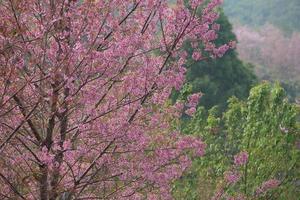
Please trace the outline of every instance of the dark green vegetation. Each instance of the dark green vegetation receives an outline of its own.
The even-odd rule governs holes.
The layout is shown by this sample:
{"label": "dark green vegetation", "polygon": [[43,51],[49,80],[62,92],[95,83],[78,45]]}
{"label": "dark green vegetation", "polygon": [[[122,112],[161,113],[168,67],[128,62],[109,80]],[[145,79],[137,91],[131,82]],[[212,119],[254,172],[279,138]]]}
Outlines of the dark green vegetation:
{"label": "dark green vegetation", "polygon": [[[187,70],[186,83],[192,87],[192,93],[201,92],[205,94],[201,99],[200,104],[210,109],[212,106],[219,105],[221,109],[225,109],[227,99],[233,95],[242,98],[246,97],[251,86],[257,81],[251,65],[243,63],[238,57],[236,50],[229,50],[222,58],[218,59],[209,58],[209,59],[198,62],[196,62],[190,58],[187,64]],[[217,22],[221,25],[221,29],[218,33],[219,38],[215,41],[218,46],[227,43],[232,40],[237,40],[232,30],[232,27],[225,15],[221,11],[221,15]],[[193,49],[190,45],[186,45],[186,50],[191,57]],[[178,93],[173,96],[173,98],[178,98]]]}
{"label": "dark green vegetation", "polygon": [[270,23],[280,28],[286,32],[300,31],[300,0],[224,0],[224,9],[227,16],[241,23],[246,25],[257,26],[262,26],[266,24],[266,23]]}

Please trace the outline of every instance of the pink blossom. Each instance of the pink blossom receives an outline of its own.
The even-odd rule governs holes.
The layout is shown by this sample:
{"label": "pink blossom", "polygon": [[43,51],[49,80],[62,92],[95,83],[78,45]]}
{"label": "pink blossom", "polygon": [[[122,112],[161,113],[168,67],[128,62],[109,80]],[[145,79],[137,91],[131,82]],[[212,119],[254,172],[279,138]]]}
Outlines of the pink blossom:
{"label": "pink blossom", "polygon": [[185,59],[187,58],[188,54],[186,51],[182,51],[181,53],[180,51],[180,58]]}
{"label": "pink blossom", "polygon": [[193,60],[198,61],[201,59],[202,55],[200,51],[194,51],[192,55]]}
{"label": "pink blossom", "polygon": [[216,49],[214,49],[214,54],[218,57],[222,57],[227,51],[230,47],[226,44],[224,45],[223,45]]}
{"label": "pink blossom", "polygon": [[182,102],[176,102],[174,106],[177,111],[182,111],[184,107],[184,103]]}
{"label": "pink blossom", "polygon": [[177,146],[177,148],[182,149],[194,149],[195,155],[198,156],[203,156],[205,152],[206,145],[201,139],[197,139],[190,137],[183,137],[182,139],[178,141]]}
{"label": "pink blossom", "polygon": [[234,162],[236,166],[241,166],[246,164],[248,160],[248,153],[246,151],[242,151],[244,152],[241,152],[238,154],[234,156]]}
{"label": "pink blossom", "polygon": [[222,197],[224,193],[224,189],[221,187],[222,188],[218,188],[217,190],[214,194],[214,196],[210,199],[213,200],[221,200]]}
{"label": "pink blossom", "polygon": [[192,107],[196,107],[198,103],[200,98],[202,95],[202,93],[195,93],[189,96],[188,97],[188,101],[187,106]]}
{"label": "pink blossom", "polygon": [[233,184],[237,182],[237,180],[238,182],[240,178],[240,174],[236,171],[226,171],[224,174],[226,182],[230,184]]}
{"label": "pink blossom", "polygon": [[259,195],[268,191],[269,190],[277,188],[280,184],[280,181],[276,179],[270,179],[270,180],[263,182],[261,186],[259,186],[256,190],[256,194]]}
{"label": "pink blossom", "polygon": [[220,24],[213,23],[215,24],[212,25],[212,29],[216,31],[219,31],[220,29]]}
{"label": "pink blossom", "polygon": [[192,107],[188,109],[184,112],[188,115],[191,116],[193,116],[195,114],[196,110],[196,108],[194,107]]}
{"label": "pink blossom", "polygon": [[217,34],[216,34],[215,30],[211,30],[207,31],[207,33],[205,33],[204,37],[206,41],[211,41],[216,39],[217,38]]}
{"label": "pink blossom", "polygon": [[38,154],[40,160],[45,164],[49,166],[53,164],[54,155],[52,153],[48,152],[48,150],[46,146],[44,146],[40,152]]}
{"label": "pink blossom", "polygon": [[203,3],[203,0],[190,0],[190,4],[193,9],[197,8],[199,6]]}
{"label": "pink blossom", "polygon": [[228,196],[227,198],[226,196],[226,200],[234,200],[236,199],[232,196]]}

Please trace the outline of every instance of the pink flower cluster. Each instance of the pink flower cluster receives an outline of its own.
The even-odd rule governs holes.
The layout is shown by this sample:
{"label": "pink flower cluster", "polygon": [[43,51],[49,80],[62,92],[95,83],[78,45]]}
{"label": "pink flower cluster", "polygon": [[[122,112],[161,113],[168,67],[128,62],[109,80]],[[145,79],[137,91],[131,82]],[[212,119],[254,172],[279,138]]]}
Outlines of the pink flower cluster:
{"label": "pink flower cluster", "polygon": [[203,0],[190,0],[190,4],[193,9],[197,8],[199,6],[203,3]]}
{"label": "pink flower cluster", "polygon": [[233,184],[239,181],[240,177],[240,174],[236,171],[226,171],[224,174],[225,179],[228,184]]}
{"label": "pink flower cluster", "polygon": [[220,200],[222,197],[224,193],[224,189],[223,188],[219,188],[211,199],[212,200]]}
{"label": "pink flower cluster", "polygon": [[187,109],[185,112],[187,115],[192,116],[196,113],[196,108],[194,107]]}
{"label": "pink flower cluster", "polygon": [[199,102],[199,100],[202,95],[201,93],[197,93],[190,95],[188,98],[188,102],[187,106],[190,107],[196,107]]}
{"label": "pink flower cluster", "polygon": [[218,36],[215,31],[216,30],[209,30],[203,37],[208,41],[210,41],[215,40]]}
{"label": "pink flower cluster", "polygon": [[188,98],[187,107],[189,107],[185,112],[187,115],[192,116],[194,115],[196,111],[196,107],[199,102],[199,100],[202,95],[201,93],[197,93],[190,95]]}
{"label": "pink flower cluster", "polygon": [[203,156],[205,152],[206,144],[200,139],[196,139],[192,137],[185,137],[178,141],[177,144],[177,148],[180,149],[194,149],[197,156]]}
{"label": "pink flower cluster", "polygon": [[263,182],[261,186],[256,189],[256,194],[259,195],[264,193],[268,191],[269,190],[277,188],[280,184],[280,181],[276,179],[270,179],[270,180]]}
{"label": "pink flower cluster", "polygon": [[226,44],[223,45],[216,49],[214,49],[214,53],[216,57],[222,57],[228,50],[229,48],[230,50],[230,46]]}
{"label": "pink flower cluster", "polygon": [[41,160],[43,164],[47,164],[47,165],[51,166],[53,165],[54,155],[49,152],[48,151],[46,147],[44,146],[41,150],[37,155],[39,156],[40,162]]}
{"label": "pink flower cluster", "polygon": [[197,50],[193,52],[192,57],[193,60],[198,61],[201,59],[202,55],[200,51]]}
{"label": "pink flower cluster", "polygon": [[244,152],[241,152],[238,154],[234,156],[234,164],[237,166],[241,166],[246,164],[248,160],[248,156],[249,157],[247,152],[246,151],[242,151]]}

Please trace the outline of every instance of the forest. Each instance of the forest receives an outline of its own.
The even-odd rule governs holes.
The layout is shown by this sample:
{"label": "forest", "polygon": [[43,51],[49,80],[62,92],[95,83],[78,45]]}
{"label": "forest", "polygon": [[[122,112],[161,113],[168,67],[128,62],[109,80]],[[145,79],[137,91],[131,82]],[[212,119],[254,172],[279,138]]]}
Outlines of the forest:
{"label": "forest", "polygon": [[231,0],[226,0],[223,5],[226,14],[234,25],[234,31],[237,36],[239,42],[238,51],[241,59],[248,62],[255,64],[256,68],[255,69],[257,75],[260,79],[272,81],[276,80],[280,82],[287,92],[290,99],[295,100],[300,95],[300,76],[299,57],[300,51],[299,47],[300,39],[300,1],[296,0],[269,0],[259,1],[241,0],[237,1]]}
{"label": "forest", "polygon": [[300,0],[87,0],[0,0],[0,200],[202,200],[299,200],[300,192],[300,10]]}

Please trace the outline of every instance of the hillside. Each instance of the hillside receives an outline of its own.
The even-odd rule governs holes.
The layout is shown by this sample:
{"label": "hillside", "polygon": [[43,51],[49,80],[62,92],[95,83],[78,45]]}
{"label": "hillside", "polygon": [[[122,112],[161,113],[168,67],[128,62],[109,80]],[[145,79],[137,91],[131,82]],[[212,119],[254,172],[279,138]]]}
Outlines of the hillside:
{"label": "hillside", "polygon": [[286,32],[300,31],[300,0],[237,0],[224,0],[224,10],[226,14],[230,19],[236,23],[240,23],[243,25],[248,25],[252,26],[257,27],[264,25],[268,23],[278,27]]}
{"label": "hillside", "polygon": [[239,42],[238,47],[238,51],[240,58],[244,61],[253,63],[255,66],[255,71],[258,77],[262,80],[278,81],[282,83],[287,91],[289,96],[292,100],[300,96],[300,57],[299,59],[300,45],[300,0],[295,0],[224,0],[224,12],[229,18],[234,27],[234,31],[237,36]]}

